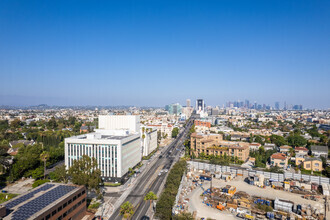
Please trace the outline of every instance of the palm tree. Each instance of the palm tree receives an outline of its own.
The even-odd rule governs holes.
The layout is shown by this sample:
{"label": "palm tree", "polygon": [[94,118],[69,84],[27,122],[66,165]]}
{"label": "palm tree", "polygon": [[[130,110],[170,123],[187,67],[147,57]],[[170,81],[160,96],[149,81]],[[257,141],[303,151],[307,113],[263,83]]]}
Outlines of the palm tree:
{"label": "palm tree", "polygon": [[149,194],[148,192],[144,198],[145,201],[150,201],[150,206],[151,208],[151,204],[153,200],[157,200],[157,196],[154,192],[150,191]]}
{"label": "palm tree", "polygon": [[49,152],[43,151],[40,156],[40,158],[44,163],[44,178],[45,180],[46,170],[46,162],[49,158],[50,154],[49,156]]}
{"label": "palm tree", "polygon": [[289,151],[290,155],[293,156],[295,152],[294,148],[290,148]]}
{"label": "palm tree", "polygon": [[133,216],[134,212],[134,208],[132,204],[128,201],[127,201],[121,205],[120,210],[120,215],[124,217],[122,218],[128,219]]}

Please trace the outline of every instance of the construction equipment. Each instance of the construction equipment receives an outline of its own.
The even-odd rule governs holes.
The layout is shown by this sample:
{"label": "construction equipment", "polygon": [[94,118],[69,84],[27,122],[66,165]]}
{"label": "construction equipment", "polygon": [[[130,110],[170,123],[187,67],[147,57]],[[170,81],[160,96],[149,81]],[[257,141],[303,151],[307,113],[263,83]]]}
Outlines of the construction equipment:
{"label": "construction equipment", "polygon": [[220,203],[215,207],[221,211],[225,210],[225,206],[224,206]]}

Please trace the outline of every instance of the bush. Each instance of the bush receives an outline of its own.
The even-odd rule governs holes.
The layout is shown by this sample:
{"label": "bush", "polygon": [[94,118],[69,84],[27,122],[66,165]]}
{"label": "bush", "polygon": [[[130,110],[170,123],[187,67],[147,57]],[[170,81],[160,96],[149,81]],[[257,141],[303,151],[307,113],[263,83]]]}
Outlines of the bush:
{"label": "bush", "polygon": [[157,203],[156,208],[156,216],[160,219],[171,219],[172,217],[172,208],[174,204],[175,200],[181,181],[181,179],[186,169],[187,164],[185,160],[180,160],[180,161],[176,163],[170,171],[167,178],[165,186],[165,190],[162,193]]}
{"label": "bush", "polygon": [[17,196],[18,194],[3,193],[0,193],[0,203],[6,202],[7,201]]}
{"label": "bush", "polygon": [[106,183],[108,182],[104,183],[104,186],[116,187],[121,185],[121,183]]}
{"label": "bush", "polygon": [[100,207],[101,203],[97,202],[96,203],[90,204],[88,207],[88,209],[98,209]]}
{"label": "bush", "polygon": [[49,179],[42,179],[40,180],[36,180],[32,185],[33,188],[35,188],[47,182],[51,182],[50,181]]}

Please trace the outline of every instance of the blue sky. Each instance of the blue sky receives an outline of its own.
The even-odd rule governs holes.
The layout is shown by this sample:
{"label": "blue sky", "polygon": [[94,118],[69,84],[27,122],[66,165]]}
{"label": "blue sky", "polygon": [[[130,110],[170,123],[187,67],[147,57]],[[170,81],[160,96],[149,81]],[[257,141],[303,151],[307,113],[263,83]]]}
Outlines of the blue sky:
{"label": "blue sky", "polygon": [[124,1],[28,1],[2,0],[0,4],[0,105],[31,105],[44,103],[51,105],[117,105],[162,106],[169,103],[178,102],[184,104],[186,99],[204,98],[207,105],[221,105],[229,100],[245,99],[273,105],[276,100],[293,104],[302,104],[306,107],[330,108],[330,1],[279,0],[241,1],[236,0],[218,1]]}

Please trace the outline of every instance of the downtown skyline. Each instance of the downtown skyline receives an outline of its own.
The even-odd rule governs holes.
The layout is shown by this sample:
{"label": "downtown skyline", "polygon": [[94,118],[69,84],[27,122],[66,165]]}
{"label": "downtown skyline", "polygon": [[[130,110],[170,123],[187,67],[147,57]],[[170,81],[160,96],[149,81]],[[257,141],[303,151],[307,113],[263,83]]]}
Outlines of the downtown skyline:
{"label": "downtown skyline", "polygon": [[231,100],[249,100],[274,106],[274,102],[302,105],[306,108],[328,109],[330,105],[330,88],[327,84],[330,80],[330,28],[329,1],[253,1],[248,3],[244,1],[209,1],[205,2],[193,1],[172,1],[160,2],[142,1],[100,2],[96,4],[91,1],[65,1],[47,2],[1,1],[0,6],[0,27],[4,34],[0,35],[0,76],[3,82],[0,88],[0,105],[20,105],[27,106],[40,104],[69,106],[76,105],[90,105],[113,106],[123,105],[164,107],[166,104],[178,102],[184,105],[186,99],[203,98],[208,106],[222,105]]}

